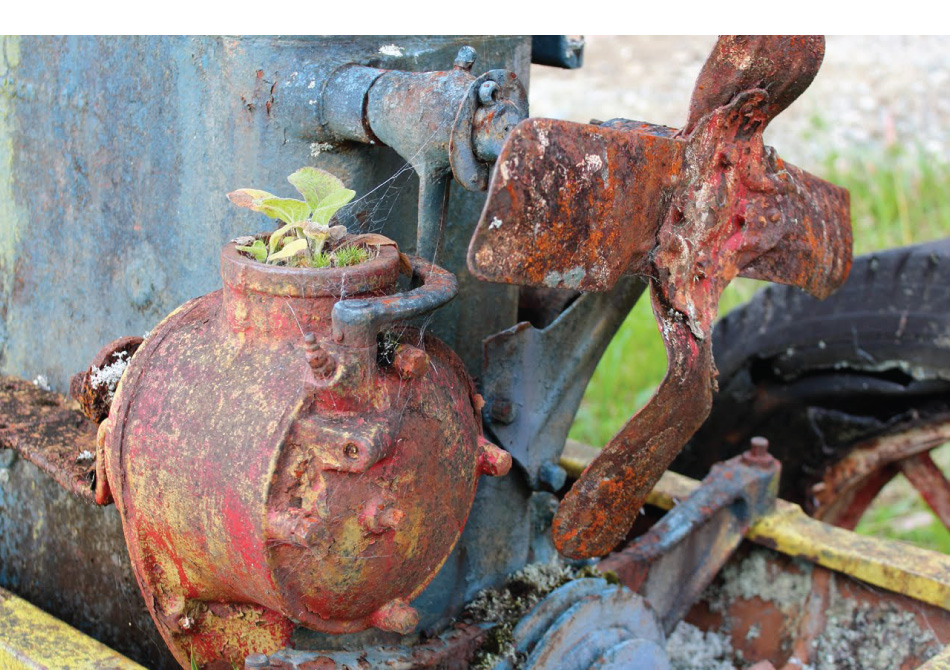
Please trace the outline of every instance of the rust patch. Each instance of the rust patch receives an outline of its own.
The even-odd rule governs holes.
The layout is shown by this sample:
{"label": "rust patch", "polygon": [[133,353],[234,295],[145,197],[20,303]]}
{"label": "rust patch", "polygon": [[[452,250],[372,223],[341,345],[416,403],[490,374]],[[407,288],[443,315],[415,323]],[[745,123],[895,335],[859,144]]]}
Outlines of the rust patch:
{"label": "rust patch", "polygon": [[575,559],[607,554],[626,534],[650,489],[707,415],[716,375],[708,342],[722,289],[738,275],[797,285],[820,297],[826,297],[845,280],[852,260],[848,192],[782,161],[761,139],[767,124],[805,90],[817,72],[824,54],[823,38],[811,36],[755,37],[721,37],[696,83],[687,126],[682,131],[619,119],[599,126],[531,118],[517,127],[503,148],[479,225],[470,244],[468,260],[472,273],[484,280],[586,291],[609,290],[626,272],[650,277],[654,308],[669,359],[669,372],[651,402],[613,438],[564,500],[554,521],[555,541],[560,552]]}
{"label": "rust patch", "polygon": [[24,458],[36,465],[65,489],[91,502],[95,502],[94,490],[95,480],[96,425],[70,406],[68,399],[59,394],[43,390],[25,380],[5,376],[0,378],[0,448],[14,449]]}

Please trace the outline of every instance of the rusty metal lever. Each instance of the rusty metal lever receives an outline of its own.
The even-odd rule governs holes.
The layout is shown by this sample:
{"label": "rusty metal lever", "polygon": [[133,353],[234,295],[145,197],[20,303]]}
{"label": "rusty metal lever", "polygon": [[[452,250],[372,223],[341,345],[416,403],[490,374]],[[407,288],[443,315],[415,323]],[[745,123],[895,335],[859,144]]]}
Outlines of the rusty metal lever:
{"label": "rusty metal lever", "polygon": [[851,232],[847,192],[782,161],[761,139],[766,125],[809,86],[823,58],[824,38],[814,36],[721,37],[697,81],[685,130],[620,119],[596,126],[533,118],[520,124],[506,142],[489,189],[489,198],[469,249],[469,267],[475,276],[490,281],[586,291],[608,291],[624,274],[638,274],[650,279],[653,307],[666,348],[669,372],[654,397],[610,442],[563,500],[553,523],[555,543],[563,554],[577,558],[605,555],[624,538],[650,489],[708,414],[716,375],[709,338],[723,288],[738,275],[798,285],[823,298],[844,282],[850,267]]}

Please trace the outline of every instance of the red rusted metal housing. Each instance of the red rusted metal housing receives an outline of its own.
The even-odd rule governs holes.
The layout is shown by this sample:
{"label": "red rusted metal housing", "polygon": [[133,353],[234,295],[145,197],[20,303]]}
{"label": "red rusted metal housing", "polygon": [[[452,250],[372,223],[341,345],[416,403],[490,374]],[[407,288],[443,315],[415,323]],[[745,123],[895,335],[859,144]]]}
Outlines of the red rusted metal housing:
{"label": "red rusted metal housing", "polygon": [[[224,289],[190,301],[168,316],[144,341],[121,380],[109,417],[100,427],[97,496],[101,503],[113,496],[121,514],[131,560],[150,611],[166,641],[183,665],[226,659],[239,664],[250,653],[271,653],[286,645],[296,622],[315,630],[341,634],[371,627],[408,633],[418,617],[407,603],[431,581],[459,538],[472,502],[479,473],[502,474],[510,467],[510,456],[482,438],[478,397],[458,357],[435,338],[402,327],[393,364],[377,363],[377,332],[390,324],[378,316],[434,293],[454,296],[454,277],[421,261],[415,267],[427,284],[411,293],[394,295],[400,264],[397,250],[382,246],[377,257],[358,266],[317,270],[267,266],[240,255],[231,244],[221,254]],[[333,309],[347,303],[375,314],[366,327],[342,324]]]}

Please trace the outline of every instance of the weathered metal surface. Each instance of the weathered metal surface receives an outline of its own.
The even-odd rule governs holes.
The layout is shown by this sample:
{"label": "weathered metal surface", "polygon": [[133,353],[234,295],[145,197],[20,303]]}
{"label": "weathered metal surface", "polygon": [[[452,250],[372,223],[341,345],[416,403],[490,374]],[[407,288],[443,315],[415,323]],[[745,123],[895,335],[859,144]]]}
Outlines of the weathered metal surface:
{"label": "weathered metal surface", "polygon": [[586,388],[599,360],[611,339],[643,292],[646,284],[640,278],[623,278],[611,292],[581,295],[549,326],[539,329],[526,322],[486,339],[482,392],[486,399],[488,430],[524,470],[531,486],[558,491],[564,483],[557,461]]}
{"label": "weathered metal surface", "polygon": [[1,377],[0,385],[0,449],[11,449],[40,468],[65,489],[89,501],[94,501],[95,469],[95,443],[97,427],[69,405],[68,399],[59,394],[38,388],[35,384],[13,377]]}
{"label": "weathered metal surface", "polygon": [[[261,225],[257,214],[234,210],[222,194],[244,184],[277,184],[301,165],[312,164],[339,174],[361,197],[347,213],[349,229],[385,233],[411,254],[416,240],[417,186],[402,157],[386,147],[323,141],[317,81],[347,63],[383,70],[445,70],[464,44],[477,49],[480,69],[512,71],[527,83],[531,38],[522,36],[446,36],[283,37],[3,37],[0,63],[0,281],[0,372],[30,379],[44,373],[54,389],[64,393],[70,376],[88,363],[102,344],[124,334],[144,334],[178,304],[220,287],[217,258],[207,252]],[[129,570],[118,516],[47,484],[31,464],[14,462],[0,495],[0,584],[25,594],[55,614],[151,666],[161,666],[163,655]],[[422,616],[420,626],[440,628],[477,592],[525,564],[532,556],[531,491],[519,475],[483,483],[457,549],[416,604]],[[485,196],[452,185],[440,264],[459,276],[460,296],[424,324],[449,344],[475,376],[481,371],[481,339],[515,324],[519,290],[475,281],[465,269],[465,248]],[[89,450],[94,432],[81,438]]]}
{"label": "weathered metal surface", "polygon": [[87,668],[91,670],[144,670],[143,667],[7,591],[0,588],[0,668],[8,669],[25,668],[41,670],[57,670],[69,668]]}
{"label": "weathered metal surface", "polygon": [[903,462],[926,453],[950,440],[950,423],[942,421],[932,425],[924,425],[882,436],[865,443],[855,445],[846,456],[824,471],[820,481],[811,487],[811,512],[816,518],[852,530],[882,487],[897,474]]}
{"label": "weathered metal surface", "polygon": [[335,670],[339,668],[384,668],[391,670],[465,670],[487,631],[487,627],[463,623],[458,623],[433,639],[410,646],[367,647],[354,651],[311,651],[291,649],[283,649],[269,656],[261,654],[248,657],[243,665],[246,670],[265,668],[272,670]]}
{"label": "weathered metal surface", "polygon": [[780,469],[779,463],[767,454],[767,446],[760,441],[744,454],[715,466],[694,493],[670,511],[644,534],[620,551],[599,562],[598,569],[616,574],[623,584],[644,596],[656,610],[666,631],[670,632],[684,616],[735,551],[755,520],[768,513],[774,507]]}
{"label": "weathered metal surface", "polygon": [[184,304],[155,328],[139,349],[119,383],[111,413],[99,432],[102,466],[122,517],[129,553],[149,609],[164,638],[181,664],[243,661],[249,653],[272,653],[288,645],[295,623],[327,633],[351,633],[371,627],[408,634],[417,623],[419,614],[407,604],[429,584],[457,541],[471,507],[479,474],[502,475],[510,469],[511,456],[482,438],[475,391],[458,358],[435,338],[407,329],[395,335],[424,351],[433,364],[413,379],[377,362],[377,335],[404,320],[431,310],[455,295],[452,276],[420,260],[412,263],[425,283],[407,294],[394,293],[400,258],[394,247],[381,247],[376,258],[355,266],[322,270],[272,267],[240,255],[230,243],[220,254],[225,289]]}
{"label": "weathered metal surface", "polygon": [[950,644],[944,650],[919,667],[918,670],[950,670]]}
{"label": "weathered metal surface", "polygon": [[[759,517],[747,532],[746,539],[792,557],[798,557],[858,579],[877,587],[950,611],[950,556],[891,540],[861,536],[843,528],[833,526],[807,516],[800,506],[779,499],[774,510]],[[649,504],[667,510],[673,509],[699,489],[701,482],[667,470],[647,497]],[[573,477],[584,470],[595,457],[595,450],[579,443],[568,444],[567,457],[560,462]]]}
{"label": "weathered metal surface", "polygon": [[558,550],[569,556],[605,555],[620,542],[629,530],[649,491],[674,459],[679,449],[699,427],[710,409],[714,370],[709,340],[695,340],[685,323],[663,304],[657,290],[652,289],[654,314],[667,325],[664,332],[668,359],[666,376],[653,397],[619,432],[588,467],[563,500],[553,521],[552,529]]}
{"label": "weathered metal surface", "polygon": [[726,637],[737,658],[766,660],[782,670],[799,670],[804,667],[865,669],[878,667],[908,670],[928,666],[922,664],[950,641],[950,612],[895,593],[870,587],[839,572],[758,548],[744,547],[736,556],[729,569],[710,588],[686,620],[704,630],[713,630]]}
{"label": "weathered metal surface", "polygon": [[[559,589],[549,596],[558,606],[569,605],[561,612],[558,607],[546,607],[547,599],[539,604],[521,623],[537,624],[531,628],[534,635],[516,638],[515,642],[528,654],[523,666],[527,670],[585,670],[596,667],[606,670],[666,670],[670,667],[666,657],[663,632],[653,610],[645,600],[627,588],[602,582],[600,591],[574,598],[560,598]],[[570,583],[560,589],[572,588]],[[574,589],[571,594],[579,595]]]}
{"label": "weathered metal surface", "polygon": [[721,38],[696,84],[688,126],[684,131],[619,119],[600,126],[541,120],[527,120],[512,133],[499,159],[487,203],[469,249],[469,265],[475,275],[485,280],[588,291],[609,289],[627,272],[650,277],[654,309],[668,353],[668,373],[652,401],[613,439],[565,498],[554,522],[555,541],[562,554],[577,558],[606,554],[623,538],[652,486],[707,415],[715,376],[709,338],[721,291],[736,276],[743,275],[798,285],[823,298],[844,280],[850,266],[851,236],[847,192],[785,163],[761,142],[767,123],[807,87],[819,67],[825,46],[822,38]]}
{"label": "weathered metal surface", "polygon": [[88,370],[76,374],[70,380],[70,396],[78,402],[80,410],[89,420],[97,424],[101,423],[109,414],[114,386],[110,390],[110,385],[95,377],[110,366],[127,364],[143,340],[143,338],[126,336],[118,339],[102,347],[93,359]]}
{"label": "weathered metal surface", "polygon": [[944,525],[950,529],[950,484],[941,470],[933,461],[928,453],[922,453],[901,462],[900,470],[924,499]]}
{"label": "weathered metal surface", "polygon": [[532,63],[568,69],[576,69],[582,67],[585,42],[583,36],[553,35],[533,35],[532,40]]}
{"label": "weathered metal surface", "polygon": [[418,223],[416,234],[416,254],[432,262],[436,261],[445,231],[450,176],[469,192],[487,188],[489,171],[509,131],[527,116],[527,94],[516,74],[505,70],[491,70],[479,76],[471,74],[478,55],[470,45],[458,50],[452,70],[419,73],[399,70],[385,70],[348,64],[330,73],[325,79],[314,78],[311,85],[322,92],[315,102],[322,111],[319,138],[333,141],[350,140],[390,146],[412,166],[419,178]]}

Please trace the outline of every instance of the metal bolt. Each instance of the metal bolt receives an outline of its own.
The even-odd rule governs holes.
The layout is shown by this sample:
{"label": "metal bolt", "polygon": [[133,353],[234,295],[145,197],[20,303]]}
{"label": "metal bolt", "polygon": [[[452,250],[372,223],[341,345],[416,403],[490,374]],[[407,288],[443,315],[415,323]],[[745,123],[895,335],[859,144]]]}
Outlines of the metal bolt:
{"label": "metal bolt", "polygon": [[269,668],[269,658],[264,654],[251,654],[246,657],[244,666],[245,670],[257,670]]}
{"label": "metal bolt", "polygon": [[515,419],[517,415],[517,408],[513,405],[511,401],[505,398],[499,398],[492,401],[491,405],[490,414],[492,421],[498,423],[506,425],[511,424]]}
{"label": "metal bolt", "polygon": [[430,362],[429,356],[422,350],[411,345],[401,344],[396,348],[393,360],[393,366],[402,379],[408,380],[422,377],[426,372],[429,366]]}
{"label": "metal bolt", "polygon": [[477,54],[474,48],[470,46],[464,46],[459,50],[454,62],[454,67],[460,69],[471,71],[472,67],[477,59]]}
{"label": "metal bolt", "polygon": [[496,82],[490,80],[482,83],[479,88],[478,93],[479,102],[483,105],[489,105],[497,101],[500,90],[500,88]]}
{"label": "metal bolt", "polygon": [[743,463],[751,466],[768,467],[777,461],[769,454],[769,442],[767,438],[761,436],[757,436],[750,439],[750,449],[744,452],[741,457]]}
{"label": "metal bolt", "polygon": [[344,453],[346,457],[350,459],[354,459],[358,458],[360,451],[358,446],[354,443],[350,442],[345,445],[344,449]]}

